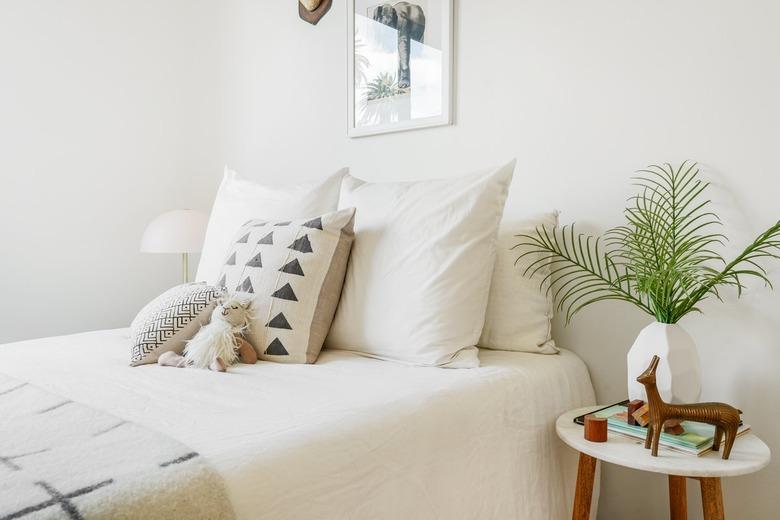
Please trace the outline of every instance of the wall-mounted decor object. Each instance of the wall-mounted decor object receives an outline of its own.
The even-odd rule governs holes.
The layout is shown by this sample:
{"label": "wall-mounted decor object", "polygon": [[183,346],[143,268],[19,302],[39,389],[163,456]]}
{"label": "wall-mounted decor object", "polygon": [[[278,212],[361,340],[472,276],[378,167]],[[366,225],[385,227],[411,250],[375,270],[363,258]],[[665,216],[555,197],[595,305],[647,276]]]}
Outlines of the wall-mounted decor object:
{"label": "wall-mounted decor object", "polygon": [[332,4],[332,0],[299,0],[298,5],[300,18],[313,25],[316,25],[320,20],[329,10]]}
{"label": "wall-mounted decor object", "polygon": [[349,136],[354,137],[451,124],[453,0],[421,0],[381,3],[376,0],[348,0],[348,60]]}
{"label": "wall-mounted decor object", "polygon": [[651,449],[651,456],[657,456],[660,437],[664,424],[671,420],[688,421],[710,424],[715,426],[715,431],[712,450],[718,451],[722,440],[725,435],[725,442],[722,455],[722,459],[728,459],[734,443],[740,423],[741,410],[724,403],[712,402],[680,405],[670,404],[663,401],[656,385],[656,373],[660,359],[657,355],[653,357],[647,370],[637,377],[637,381],[645,387],[648,399],[650,418],[644,449]]}

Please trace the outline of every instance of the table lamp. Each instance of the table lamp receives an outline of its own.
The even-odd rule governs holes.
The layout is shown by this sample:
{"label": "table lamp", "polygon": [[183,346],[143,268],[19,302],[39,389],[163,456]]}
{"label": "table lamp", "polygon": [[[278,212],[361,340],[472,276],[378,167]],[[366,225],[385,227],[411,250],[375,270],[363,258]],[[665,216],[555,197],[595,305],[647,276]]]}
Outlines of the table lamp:
{"label": "table lamp", "polygon": [[189,281],[189,262],[188,257],[189,253],[196,253],[201,251],[205,235],[208,220],[208,216],[204,212],[186,209],[169,211],[160,215],[147,226],[142,237],[140,251],[146,253],[178,253],[182,255],[182,279],[184,284]]}

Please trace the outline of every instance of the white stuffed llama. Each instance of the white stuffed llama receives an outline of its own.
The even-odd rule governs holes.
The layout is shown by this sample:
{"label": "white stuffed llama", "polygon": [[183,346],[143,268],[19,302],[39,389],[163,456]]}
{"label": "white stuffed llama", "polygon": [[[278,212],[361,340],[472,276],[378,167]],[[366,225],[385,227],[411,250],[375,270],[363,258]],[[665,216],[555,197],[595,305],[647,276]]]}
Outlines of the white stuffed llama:
{"label": "white stuffed llama", "polygon": [[216,371],[224,372],[226,368],[238,362],[253,364],[257,362],[257,355],[252,346],[239,335],[248,328],[251,318],[251,300],[247,300],[235,295],[231,295],[222,298],[212,313],[210,322],[201,329],[186,345],[183,357],[173,352],[168,352],[159,357],[158,363],[166,366],[206,368]]}

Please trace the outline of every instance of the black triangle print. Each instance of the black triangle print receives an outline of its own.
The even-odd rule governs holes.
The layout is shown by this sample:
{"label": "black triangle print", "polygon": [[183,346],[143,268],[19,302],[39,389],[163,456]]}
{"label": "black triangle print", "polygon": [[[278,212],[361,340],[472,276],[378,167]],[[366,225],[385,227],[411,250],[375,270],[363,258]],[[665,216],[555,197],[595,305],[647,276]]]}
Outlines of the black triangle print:
{"label": "black triangle print", "polygon": [[261,253],[259,253],[256,255],[250,260],[246,263],[246,266],[251,267],[258,267],[258,268],[262,267]]}
{"label": "black triangle print", "polygon": [[273,225],[277,227],[286,226],[290,225],[291,223],[290,221],[287,221],[283,222],[279,222]]}
{"label": "black triangle print", "polygon": [[263,245],[273,245],[273,231],[269,233],[259,241],[258,240],[258,244]]}
{"label": "black triangle print", "polygon": [[226,287],[226,274],[223,274],[220,280],[217,284],[217,287]]}
{"label": "black triangle print", "polygon": [[268,355],[285,356],[289,355],[288,351],[285,348],[279,339],[275,338],[270,344],[263,354]]}
{"label": "black triangle print", "polygon": [[321,217],[316,218],[304,223],[303,226],[315,229],[323,230]]}
{"label": "black triangle print", "polygon": [[231,265],[236,265],[236,253],[234,252],[226,262],[226,265],[233,266]]}
{"label": "black triangle print", "polygon": [[289,262],[279,269],[280,272],[302,276],[305,276],[301,266],[298,259],[294,259]]}
{"label": "black triangle print", "polygon": [[292,288],[288,282],[282,287],[274,292],[271,296],[276,298],[293,301],[298,301],[298,300]]}
{"label": "black triangle print", "polygon": [[236,243],[248,243],[250,233],[247,233],[247,234],[237,241]]}
{"label": "black triangle print", "polygon": [[267,327],[281,329],[285,329],[292,330],[292,328],[284,315],[281,312],[268,322]]}
{"label": "black triangle print", "polygon": [[254,291],[253,286],[249,277],[248,276],[240,286],[241,287],[236,289],[236,290],[248,293],[254,293]]}
{"label": "black triangle print", "polygon": [[303,237],[299,238],[292,243],[288,248],[304,253],[309,253],[313,252],[310,241],[309,240],[308,235],[304,235]]}

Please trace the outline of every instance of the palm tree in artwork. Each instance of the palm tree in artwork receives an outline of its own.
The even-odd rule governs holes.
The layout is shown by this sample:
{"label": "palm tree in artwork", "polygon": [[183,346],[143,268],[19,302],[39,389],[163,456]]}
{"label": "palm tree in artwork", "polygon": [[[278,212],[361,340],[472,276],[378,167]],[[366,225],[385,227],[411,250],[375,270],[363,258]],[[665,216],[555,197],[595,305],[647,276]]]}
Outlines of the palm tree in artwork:
{"label": "palm tree in artwork", "polygon": [[386,72],[380,72],[367,86],[367,100],[371,101],[395,96],[400,93],[395,76],[393,74]]}

